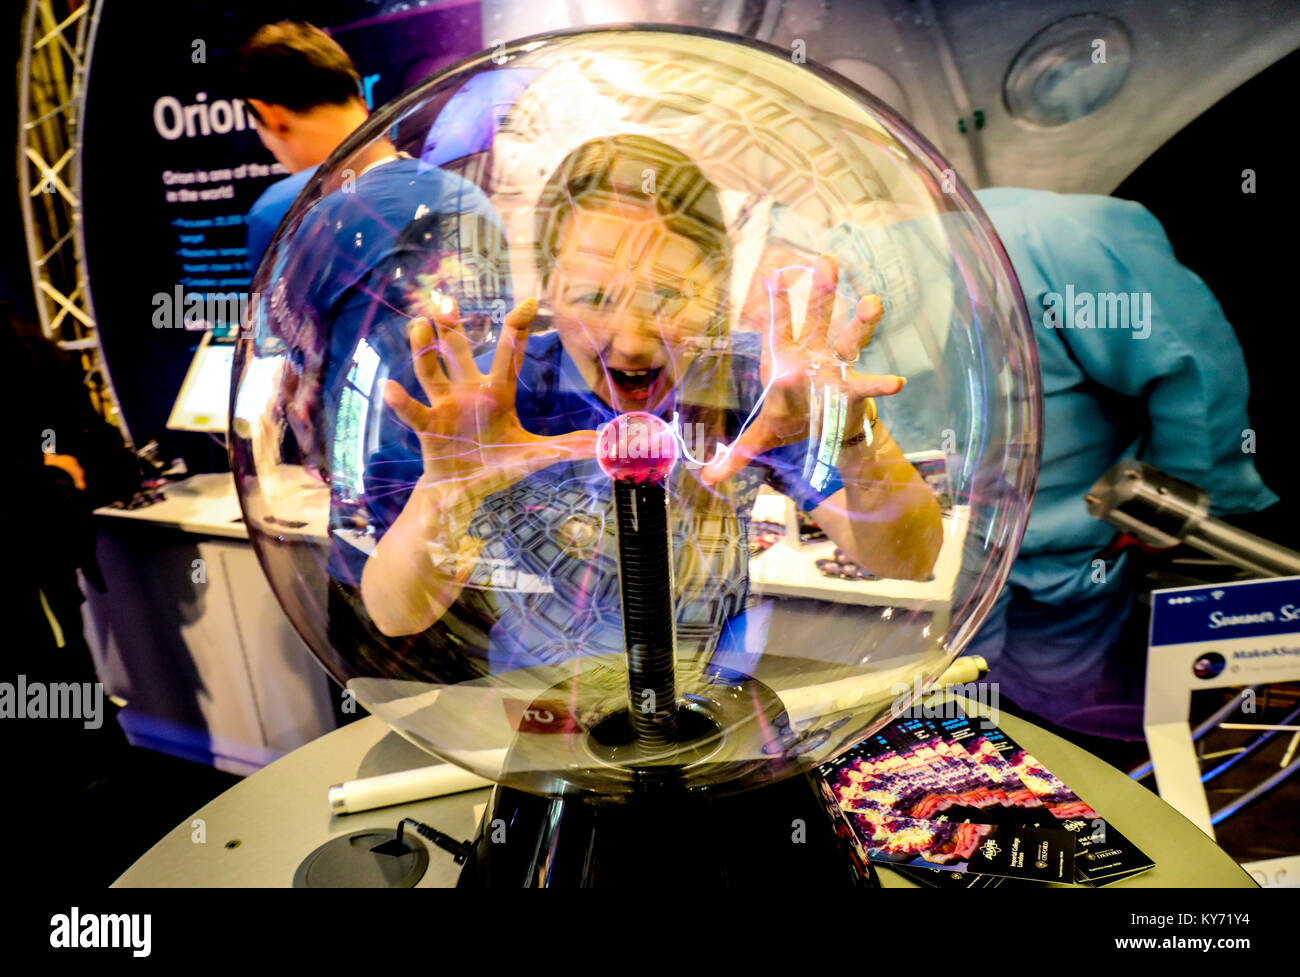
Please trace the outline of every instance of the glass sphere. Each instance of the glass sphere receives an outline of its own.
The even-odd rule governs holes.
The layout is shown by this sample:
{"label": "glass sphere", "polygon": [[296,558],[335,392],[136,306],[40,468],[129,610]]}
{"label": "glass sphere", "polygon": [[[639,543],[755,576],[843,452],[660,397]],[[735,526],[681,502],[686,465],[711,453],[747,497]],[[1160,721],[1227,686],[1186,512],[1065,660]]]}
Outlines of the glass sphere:
{"label": "glass sphere", "polygon": [[235,356],[230,452],[249,533],[277,597],[319,661],[365,708],[427,751],[497,782],[548,795],[627,796],[664,782],[690,791],[743,789],[805,770],[859,743],[932,684],[967,643],[1005,582],[1027,518],[1037,470],[1039,407],[1036,355],[1024,303],[1004,252],[977,203],[933,148],[883,104],[841,77],[774,48],[719,33],[625,26],[532,37],[489,50],[432,78],[372,115],[314,174],[286,217],[255,277],[256,302]]}

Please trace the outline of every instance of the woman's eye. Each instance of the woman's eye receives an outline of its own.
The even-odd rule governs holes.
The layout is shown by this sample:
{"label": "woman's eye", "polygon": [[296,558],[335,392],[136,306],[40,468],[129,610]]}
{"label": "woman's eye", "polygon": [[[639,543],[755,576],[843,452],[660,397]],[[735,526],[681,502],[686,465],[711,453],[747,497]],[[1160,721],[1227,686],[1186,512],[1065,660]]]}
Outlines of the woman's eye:
{"label": "woman's eye", "polygon": [[603,290],[595,290],[590,292],[582,293],[574,299],[574,303],[596,308],[605,305],[606,296]]}

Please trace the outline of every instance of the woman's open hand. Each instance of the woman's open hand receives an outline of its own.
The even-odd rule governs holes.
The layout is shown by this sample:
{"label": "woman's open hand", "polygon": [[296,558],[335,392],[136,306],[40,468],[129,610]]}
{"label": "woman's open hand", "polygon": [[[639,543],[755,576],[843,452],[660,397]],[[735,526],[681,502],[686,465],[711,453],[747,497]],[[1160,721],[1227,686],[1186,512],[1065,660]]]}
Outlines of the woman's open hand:
{"label": "woman's open hand", "polygon": [[732,445],[701,471],[705,484],[713,485],[729,477],[769,450],[808,439],[811,429],[812,388],[816,385],[844,395],[847,408],[843,430],[846,438],[864,427],[866,399],[898,393],[906,382],[901,376],[860,374],[850,368],[867,344],[883,313],[879,296],[869,295],[859,302],[850,323],[830,342],[828,336],[836,293],[838,267],[833,257],[824,254],[816,262],[807,310],[798,339],[794,338],[787,280],[800,269],[791,265],[757,279],[746,308],[749,318],[761,317],[767,320],[761,364],[764,395],[759,412]]}
{"label": "woman's open hand", "polygon": [[478,368],[454,303],[450,301],[431,321],[422,317],[412,321],[409,337],[416,379],[429,401],[427,405],[410,396],[400,384],[389,380],[384,389],[384,402],[420,439],[424,471],[420,486],[453,490],[474,504],[547,466],[570,458],[595,457],[595,431],[579,431],[551,438],[534,434],[522,427],[516,409],[516,388],[527,340],[528,328],[536,314],[537,300],[527,299],[507,315],[489,371],[485,375]]}

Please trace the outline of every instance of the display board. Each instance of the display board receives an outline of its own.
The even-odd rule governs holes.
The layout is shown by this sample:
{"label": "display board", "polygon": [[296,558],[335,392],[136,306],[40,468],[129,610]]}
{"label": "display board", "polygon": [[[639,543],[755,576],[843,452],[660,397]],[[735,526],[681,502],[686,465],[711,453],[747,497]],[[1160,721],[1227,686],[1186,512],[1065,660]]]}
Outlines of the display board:
{"label": "display board", "polygon": [[284,19],[306,19],[329,31],[351,55],[363,79],[363,92],[372,105],[383,104],[427,75],[483,47],[479,0],[452,0],[407,10],[405,3],[358,0],[320,0],[310,3],[228,1],[218,9],[146,0],[104,0],[91,54],[85,109],[83,195],[87,269],[103,348],[125,418],[138,444],[158,438],[167,456],[183,455],[193,471],[224,469],[224,453],[204,434],[166,430],[169,417],[205,331],[237,324],[247,303],[252,270],[245,263],[245,212],[269,186],[287,174],[261,143],[231,85],[237,46],[261,24]]}
{"label": "display board", "polygon": [[1153,592],[1147,671],[1144,724],[1159,795],[1210,836],[1215,836],[1188,718],[1191,693],[1201,689],[1260,685],[1272,682],[1292,682],[1300,679],[1300,576],[1157,590]]}
{"label": "display board", "polygon": [[235,344],[227,339],[216,339],[219,334],[215,329],[204,333],[176,400],[167,424],[169,429],[223,434],[228,426],[228,405]]}

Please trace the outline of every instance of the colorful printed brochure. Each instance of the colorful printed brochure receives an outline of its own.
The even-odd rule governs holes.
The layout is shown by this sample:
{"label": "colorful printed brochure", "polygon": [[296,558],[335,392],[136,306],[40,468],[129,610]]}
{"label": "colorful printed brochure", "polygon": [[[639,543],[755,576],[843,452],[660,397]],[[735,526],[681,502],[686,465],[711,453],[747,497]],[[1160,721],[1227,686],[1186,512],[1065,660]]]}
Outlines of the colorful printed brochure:
{"label": "colorful printed brochure", "polygon": [[870,860],[889,864],[923,886],[988,887],[1012,879],[1105,885],[1152,868],[1154,863],[1097,814],[1095,810],[1001,730],[973,721],[960,711],[954,718],[901,718],[820,770],[828,809],[839,822],[848,824]]}

